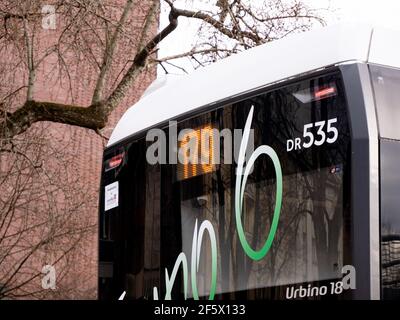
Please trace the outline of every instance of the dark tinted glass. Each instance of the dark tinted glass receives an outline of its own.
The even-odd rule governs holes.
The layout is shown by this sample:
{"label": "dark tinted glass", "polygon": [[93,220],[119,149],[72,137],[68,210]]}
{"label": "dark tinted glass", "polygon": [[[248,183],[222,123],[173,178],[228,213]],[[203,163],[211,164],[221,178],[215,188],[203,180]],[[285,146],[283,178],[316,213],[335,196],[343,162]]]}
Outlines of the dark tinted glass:
{"label": "dark tinted glass", "polygon": [[[151,296],[153,286],[159,285],[160,257],[160,167],[155,165],[148,165],[146,159],[146,153],[142,153],[146,146],[145,140],[138,140],[115,150],[107,157],[106,165],[108,160],[123,154],[122,163],[116,168],[109,171],[105,165],[101,192],[99,231],[100,240],[99,245],[99,299],[117,299],[126,289],[128,298],[137,299]],[[112,191],[106,191],[107,186],[111,186],[118,182],[117,200],[110,199],[106,194],[113,195]],[[108,208],[104,208],[109,200]]]}
{"label": "dark tinted glass", "polygon": [[400,179],[400,175],[397,169],[400,157],[400,110],[399,106],[400,96],[400,70],[387,67],[371,65],[370,69],[375,97],[378,120],[380,138],[380,164],[381,230],[381,269],[382,297],[385,299],[400,299],[400,215],[399,211],[400,203],[399,191]]}
{"label": "dark tinted glass", "polygon": [[[198,152],[208,158],[217,153],[214,148],[219,147],[220,155],[217,162],[210,165],[173,164],[151,165],[146,162],[146,151],[150,144],[143,138],[106,153],[105,162],[119,153],[125,152],[123,163],[117,168],[103,174],[100,209],[100,298],[117,298],[124,290],[130,298],[153,299],[153,287],[157,287],[159,297],[164,299],[166,291],[166,280],[171,279],[174,267],[179,269],[171,294],[173,299],[182,299],[186,291],[188,298],[194,297],[192,278],[194,273],[199,297],[215,295],[215,299],[245,298],[250,299],[282,299],[291,295],[291,288],[329,286],[331,281],[342,278],[342,265],[351,264],[350,220],[350,136],[342,85],[339,75],[334,73],[270,91],[179,122],[177,130],[194,129],[191,135],[200,137],[199,128],[217,129],[221,136],[212,138],[219,142],[206,151],[199,145]],[[241,144],[246,145],[241,138],[247,120],[254,132],[253,139],[249,139],[248,145],[254,145],[254,150],[264,145],[245,181],[237,173],[241,166],[236,162]],[[118,180],[118,206],[105,211],[105,189]],[[187,261],[187,285],[185,288],[183,267],[176,263],[178,256]],[[206,228],[201,239],[197,238],[199,227],[211,226],[213,232]],[[238,228],[236,217],[239,207],[242,229]],[[257,254],[264,246],[268,237],[270,241],[264,253]],[[202,240],[201,245],[193,252],[193,242]],[[329,292],[321,296],[314,292],[311,298],[329,297]],[[166,142],[173,133],[166,127]],[[243,194],[238,192],[238,178]],[[334,295],[336,299],[345,295]],[[169,276],[165,278],[166,269]]]}
{"label": "dark tinted glass", "polygon": [[381,148],[381,240],[381,245],[382,287],[383,299],[400,299],[400,210],[399,212],[400,204],[399,188],[400,182],[400,173],[398,169],[400,154],[400,142],[387,140],[382,139],[380,144]]}

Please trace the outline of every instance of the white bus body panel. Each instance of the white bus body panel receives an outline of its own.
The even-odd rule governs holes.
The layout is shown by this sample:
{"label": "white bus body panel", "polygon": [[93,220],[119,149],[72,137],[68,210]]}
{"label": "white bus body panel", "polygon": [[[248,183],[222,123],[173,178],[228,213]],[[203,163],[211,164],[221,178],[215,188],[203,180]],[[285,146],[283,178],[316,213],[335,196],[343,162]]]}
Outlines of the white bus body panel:
{"label": "white bus body panel", "polygon": [[217,103],[223,100],[296,76],[341,63],[354,61],[378,63],[383,65],[400,66],[400,45],[394,41],[400,34],[358,25],[340,25],[294,35],[249,50],[225,59],[168,83],[157,90],[146,95],[124,114],[111,135],[108,146],[115,144],[127,137],[144,130],[202,107]]}

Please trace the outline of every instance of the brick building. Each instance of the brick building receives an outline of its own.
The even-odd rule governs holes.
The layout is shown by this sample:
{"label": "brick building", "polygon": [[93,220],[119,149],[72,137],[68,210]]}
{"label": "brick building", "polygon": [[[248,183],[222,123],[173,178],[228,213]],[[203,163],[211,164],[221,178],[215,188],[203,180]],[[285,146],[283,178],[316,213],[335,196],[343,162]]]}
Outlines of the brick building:
{"label": "brick building", "polygon": [[[39,201],[31,199],[28,206],[22,208],[25,215],[32,216],[34,212],[40,219],[54,209],[55,217],[68,213],[69,218],[64,220],[83,228],[82,235],[76,247],[61,250],[68,251],[55,265],[56,275],[56,290],[49,290],[44,297],[76,299],[96,298],[97,286],[97,209],[99,181],[102,162],[102,153],[107,140],[92,130],[55,123],[41,123],[35,125],[17,139],[26,140],[39,133],[42,140],[46,142],[46,152],[42,152],[41,160],[45,167],[45,171],[51,173],[56,186],[66,186],[62,193],[50,192],[53,196],[52,200],[44,200],[42,196]],[[62,16],[52,14],[52,6],[43,8],[50,13],[43,16],[41,23],[36,23],[35,38],[32,42],[35,58],[46,57],[37,66],[33,96],[34,100],[81,106],[87,106],[91,103],[99,72],[99,66],[92,62],[101,62],[102,54],[97,44],[92,46],[93,52],[84,52],[91,46],[82,45],[82,52],[76,55],[67,52],[60,65],[60,55],[52,54],[45,56],[43,52],[58,45],[66,24]],[[134,56],[144,23],[149,12],[149,6],[144,0],[132,7],[122,36],[117,43],[111,70],[107,76],[104,97],[111,92]],[[15,63],[19,45],[1,49],[0,62],[0,93],[2,97],[25,85],[30,79],[25,65]],[[144,91],[156,77],[156,67],[146,69],[138,78],[116,110],[112,113],[107,126],[101,133],[105,137],[109,136],[116,123],[125,111],[138,100]],[[28,262],[25,269],[34,274],[41,271],[43,265],[52,264],[57,259],[52,251],[61,249],[62,240],[45,247],[35,252],[35,258]],[[103,13],[110,19],[115,18],[117,22],[127,1],[121,0],[108,0],[106,8],[112,11]],[[26,90],[21,90],[12,101],[12,108],[17,108],[26,98]],[[3,154],[0,158],[0,171],[4,174],[7,170],[7,156]],[[53,186],[36,180],[31,186],[51,190]],[[41,275],[32,281],[32,287],[40,289],[43,279]],[[12,267],[1,269],[0,263],[0,285],[5,278],[4,273],[12,271]],[[25,238],[34,241],[40,238],[41,229],[37,229],[36,233]],[[152,23],[149,35],[156,33],[158,25],[157,18]],[[10,185],[0,185],[0,189],[10,191],[14,188]],[[5,286],[5,290],[12,285],[14,280]],[[7,21],[11,26],[19,22]],[[62,271],[58,272],[59,265],[63,265]],[[75,44],[79,50],[79,38]],[[28,190],[28,194],[33,194],[34,190]],[[88,24],[89,29],[97,26]],[[34,297],[27,294],[26,298]],[[16,263],[11,260],[9,264]]]}

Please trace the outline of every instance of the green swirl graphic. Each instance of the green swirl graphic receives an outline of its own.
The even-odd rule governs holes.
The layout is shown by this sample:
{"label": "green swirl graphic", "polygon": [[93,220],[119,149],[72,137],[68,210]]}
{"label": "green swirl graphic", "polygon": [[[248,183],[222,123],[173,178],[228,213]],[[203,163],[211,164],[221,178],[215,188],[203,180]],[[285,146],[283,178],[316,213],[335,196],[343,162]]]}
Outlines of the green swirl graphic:
{"label": "green swirl graphic", "polygon": [[[282,192],[283,188],[282,179],[282,171],[279,159],[275,151],[269,146],[265,145],[258,147],[250,157],[245,169],[243,173],[243,168],[245,159],[245,155],[249,138],[252,119],[253,118],[254,106],[252,106],[245,124],[244,133],[240,148],[235,189],[235,214],[237,230],[240,242],[244,250],[249,257],[257,261],[262,259],[267,254],[271,247],[275,236],[278,225],[282,202]],[[262,248],[258,251],[254,250],[247,241],[244,231],[241,218],[243,206],[243,201],[246,184],[248,176],[257,158],[264,153],[269,156],[273,162],[276,175],[276,197],[274,213],[269,233],[266,241]]]}
{"label": "green swirl graphic", "polygon": [[217,280],[217,250],[216,237],[213,226],[210,221],[206,220],[200,225],[199,231],[197,231],[198,222],[196,218],[193,240],[192,247],[191,269],[192,291],[194,300],[199,300],[199,297],[197,285],[197,273],[199,266],[202,241],[204,233],[207,229],[210,239],[211,246],[212,266],[211,287],[209,295],[209,300],[213,300],[216,292]]}

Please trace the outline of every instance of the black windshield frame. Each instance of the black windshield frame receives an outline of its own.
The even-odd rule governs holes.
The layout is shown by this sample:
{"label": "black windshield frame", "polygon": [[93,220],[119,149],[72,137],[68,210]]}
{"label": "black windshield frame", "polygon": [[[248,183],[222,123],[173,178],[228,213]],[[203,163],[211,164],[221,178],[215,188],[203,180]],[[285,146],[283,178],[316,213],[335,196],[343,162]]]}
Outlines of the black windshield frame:
{"label": "black windshield frame", "polygon": [[[124,144],[125,146],[128,140],[131,144],[134,140],[139,141],[144,135],[144,131],[133,137],[129,138],[105,151],[104,158],[105,160],[118,153],[122,149],[124,149]],[[310,78],[317,78],[323,75],[325,76],[328,74],[336,74],[339,78],[341,74],[337,72],[337,68],[328,73],[324,72],[325,73],[317,73],[300,80],[297,80],[284,85],[286,87],[292,85],[292,83],[300,82]],[[282,88],[284,86],[280,84],[279,87],[273,88],[268,88],[268,90],[264,89],[253,93],[239,99],[234,100],[240,100],[236,103],[240,103],[240,101],[248,102],[250,96],[256,97],[260,96],[260,93],[267,91],[269,92],[275,90],[279,90],[276,88]],[[169,223],[163,223],[161,218],[160,226],[160,230],[161,234],[167,229]],[[100,212],[104,211],[103,199],[103,194],[100,201]],[[102,246],[100,244],[100,256],[102,260],[104,256],[105,249],[102,249]],[[162,217],[167,207],[167,206],[161,206],[160,211]],[[346,199],[345,201],[349,211],[350,211],[350,199]],[[348,263],[351,263],[351,258],[350,260],[351,253],[347,253],[347,258]],[[347,175],[346,179],[350,180],[350,166],[349,166]],[[173,218],[169,221],[173,224],[177,224],[177,219]],[[203,113],[209,112],[210,108],[205,108],[203,112],[200,112],[200,114],[205,114]],[[102,183],[101,185],[103,190],[105,184],[104,177],[102,177]],[[172,254],[169,258],[172,261],[177,257]],[[160,282],[162,283],[164,279],[163,278],[162,271],[160,277]],[[177,245],[178,247],[182,244],[177,239]],[[165,183],[165,179],[161,179],[160,184]],[[176,206],[173,201],[170,201],[172,206]],[[105,298],[100,292],[100,298]],[[180,117],[181,123],[184,117]],[[185,120],[186,122],[188,117],[189,118],[187,114]],[[172,175],[175,174],[171,172],[168,174]],[[340,89],[344,91],[344,86]],[[224,103],[224,105],[230,104],[232,103]],[[347,191],[343,194],[348,194],[349,192]],[[219,109],[214,107],[211,109]],[[196,114],[196,117],[198,117],[198,114]],[[350,185],[347,182],[346,185]],[[192,117],[195,116],[193,113]],[[228,298],[226,297],[220,297],[223,298]],[[347,215],[350,217],[350,214]],[[173,194],[171,197],[173,198]],[[242,295],[246,293],[242,293]],[[349,132],[350,135],[350,129]],[[349,144],[350,146],[350,141]],[[99,284],[100,286],[100,281]]]}

